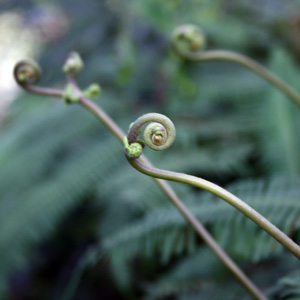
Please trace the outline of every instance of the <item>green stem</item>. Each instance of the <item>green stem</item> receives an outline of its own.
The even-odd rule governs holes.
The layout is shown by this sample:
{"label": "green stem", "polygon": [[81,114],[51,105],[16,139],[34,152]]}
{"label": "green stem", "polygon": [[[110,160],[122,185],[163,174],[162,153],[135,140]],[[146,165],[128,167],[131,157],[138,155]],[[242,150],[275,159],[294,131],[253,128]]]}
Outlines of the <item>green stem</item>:
{"label": "green stem", "polygon": [[48,96],[57,97],[61,98],[63,93],[61,90],[57,89],[42,87],[31,85],[22,84],[21,87],[30,92],[32,92],[41,95]]}
{"label": "green stem", "polygon": [[191,52],[187,52],[180,49],[176,48],[177,52],[185,58],[195,61],[206,61],[223,60],[233,62],[241,65],[253,71],[262,77],[280,90],[285,94],[298,105],[300,105],[300,95],[296,91],[277,76],[268,70],[260,64],[252,59],[248,58],[248,57],[231,51],[221,50],[207,51]]}
{"label": "green stem", "polygon": [[[166,181],[154,178],[162,190],[168,197],[173,204],[185,218],[189,224],[193,227],[196,232],[220,260],[244,287],[253,297],[254,299],[261,300],[268,300],[261,291],[248,277],[241,269],[229,256],[223,249],[216,241],[199,220],[195,217],[170,186]],[[147,160],[142,155],[139,159],[150,167],[151,166],[148,160]]]}
{"label": "green stem", "polygon": [[285,247],[299,259],[300,259],[300,247],[292,240],[269,221],[243,201],[237,197],[226,190],[217,185],[203,179],[193,176],[181,173],[174,172],[155,168],[149,166],[145,164],[139,159],[132,159],[126,156],[131,165],[139,171],[145,174],[153,177],[187,184],[192,185],[197,187],[208,191],[224,200],[233,206],[253,221]]}

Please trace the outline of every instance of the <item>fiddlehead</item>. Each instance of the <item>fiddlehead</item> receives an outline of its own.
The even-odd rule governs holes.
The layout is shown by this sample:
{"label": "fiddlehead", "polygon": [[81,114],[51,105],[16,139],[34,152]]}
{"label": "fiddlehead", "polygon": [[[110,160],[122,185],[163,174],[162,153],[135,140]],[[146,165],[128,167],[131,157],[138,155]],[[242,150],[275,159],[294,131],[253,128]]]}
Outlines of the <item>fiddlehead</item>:
{"label": "fiddlehead", "polygon": [[[246,203],[237,197],[221,187],[204,179],[189,175],[160,169],[144,164],[138,157],[141,155],[142,151],[138,151],[138,155],[130,155],[130,147],[133,145],[138,144],[138,137],[140,129],[146,122],[162,120],[167,120],[174,126],[172,122],[166,117],[160,114],[150,113],[152,114],[147,114],[139,118],[133,123],[124,139],[125,143],[125,152],[127,159],[131,165],[139,171],[149,176],[162,179],[188,184],[205,190],[219,197],[237,209],[254,222],[284,246],[300,260],[300,247],[274,225]],[[172,130],[170,136],[171,139],[170,144],[175,140],[175,128],[172,127]]]}
{"label": "fiddlehead", "polygon": [[176,134],[176,130],[174,125],[172,121],[167,117],[161,114],[155,113],[149,113],[142,116],[132,123],[130,127],[127,135],[124,139],[124,145],[126,150],[126,154],[131,158],[135,158],[139,157],[142,153],[143,143],[138,139],[142,126],[149,122],[152,122],[145,128],[143,137],[144,139],[144,143],[149,147],[154,150],[163,150],[171,146],[175,139]]}
{"label": "fiddlehead", "polygon": [[40,81],[41,75],[41,71],[40,67],[35,61],[31,60],[22,60],[15,65],[14,72],[14,76],[18,84],[22,86],[27,85],[32,85],[36,84]]}
{"label": "fiddlehead", "polygon": [[201,29],[193,25],[182,25],[174,30],[172,37],[172,45],[176,52],[183,58],[199,62],[221,60],[233,62],[241,65],[253,71],[285,94],[298,105],[300,105],[300,95],[293,88],[263,66],[254,60],[244,55],[232,51],[222,50],[204,50],[206,43],[206,39],[204,34]]}
{"label": "fiddlehead", "polygon": [[188,24],[177,27],[172,34],[172,42],[175,49],[180,55],[184,56],[184,57],[189,55],[189,53],[198,52],[205,50],[206,46],[206,37],[202,29],[194,25]]}
{"label": "fiddlehead", "polygon": [[28,60],[23,60],[19,62],[15,65],[13,73],[16,81],[22,88],[28,91],[38,94],[42,95],[58,97],[62,97],[63,91],[56,89],[37,86],[35,85],[40,82],[41,74],[41,70],[37,62],[33,60],[27,59]]}
{"label": "fiddlehead", "polygon": [[71,52],[68,57],[62,69],[64,73],[68,74],[72,76],[75,76],[83,69],[84,65],[84,64],[80,56],[77,52]]}

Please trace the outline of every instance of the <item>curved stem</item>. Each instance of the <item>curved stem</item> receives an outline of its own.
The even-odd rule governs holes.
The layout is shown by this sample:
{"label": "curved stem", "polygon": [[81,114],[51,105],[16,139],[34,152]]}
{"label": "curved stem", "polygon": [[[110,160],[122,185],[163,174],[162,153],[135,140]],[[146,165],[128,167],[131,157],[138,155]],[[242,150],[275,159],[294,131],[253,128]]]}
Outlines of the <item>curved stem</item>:
{"label": "curved stem", "polygon": [[81,97],[79,101],[80,104],[91,112],[109,129],[121,143],[125,134],[120,128],[103,110],[96,104],[87,98],[83,97]]}
{"label": "curved stem", "polygon": [[188,59],[195,61],[205,61],[222,60],[234,62],[243,66],[253,71],[262,77],[280,90],[285,94],[298,105],[300,105],[300,95],[296,91],[277,76],[268,70],[260,64],[252,59],[244,55],[239,54],[231,51],[223,50],[217,50],[198,52],[186,52],[176,48],[180,55]]}
{"label": "curved stem", "polygon": [[49,88],[32,85],[24,84],[20,85],[22,88],[30,92],[32,92],[40,95],[57,97],[61,98],[63,94],[63,91],[58,89]]}
{"label": "curved stem", "polygon": [[[247,276],[233,260],[228,255],[213,238],[212,236],[203,225],[190,211],[167,182],[153,177],[153,179],[170,200],[177,208],[191,226],[192,226],[199,236],[215,254],[220,260],[232,273],[236,278],[255,299],[260,300],[268,300],[260,290]],[[125,134],[113,120],[97,105],[86,97],[82,97],[78,100],[80,104],[95,115],[115,136],[123,144],[123,138]],[[44,95],[58,97],[62,97],[64,91],[60,91],[51,89],[42,88],[32,85],[22,86],[29,91],[39,94]],[[150,168],[152,168],[151,164],[143,154],[139,159]],[[74,85],[74,88],[78,88],[74,78],[68,77],[68,81]]]}
{"label": "curved stem", "polygon": [[[169,198],[170,200],[177,208],[187,221],[194,229],[197,233],[220,260],[232,273],[236,278],[253,297],[254,299],[267,300],[268,298],[264,296],[262,292],[247,276],[235,262],[234,262],[206,229],[200,221],[196,218],[182,201],[177,195],[167,182],[162,180],[156,179],[157,183]],[[142,155],[139,159],[144,162],[148,163]]]}
{"label": "curved stem", "polygon": [[299,259],[300,259],[300,247],[292,240],[269,221],[243,201],[237,197],[226,190],[217,185],[203,179],[193,176],[181,173],[173,172],[155,168],[149,166],[145,164],[141,161],[137,159],[131,159],[126,156],[131,165],[139,171],[147,175],[157,178],[164,179],[172,181],[179,182],[191,185],[201,188],[208,191],[224,200],[233,206],[240,211],[258,225],[269,234],[285,247]]}
{"label": "curved stem", "polygon": [[[167,182],[156,178],[153,178],[162,190],[185,218],[192,226],[198,234],[222,262],[233,274],[238,280],[251,294],[255,299],[268,300],[263,294],[231,258],[227,254],[219,245],[203,225],[190,211]],[[87,98],[82,97],[79,102],[96,116],[104,125],[108,127],[121,142],[123,141],[124,134],[116,124],[103,110]],[[139,159],[143,164],[145,166],[150,169],[154,169],[149,160],[143,155]],[[152,175],[151,175],[153,177],[157,177]]]}

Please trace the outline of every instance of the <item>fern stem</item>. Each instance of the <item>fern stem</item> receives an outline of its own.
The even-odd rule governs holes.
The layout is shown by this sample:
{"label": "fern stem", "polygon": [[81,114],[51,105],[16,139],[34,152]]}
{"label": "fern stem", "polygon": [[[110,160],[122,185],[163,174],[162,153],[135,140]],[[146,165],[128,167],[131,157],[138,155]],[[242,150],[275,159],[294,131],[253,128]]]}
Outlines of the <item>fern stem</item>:
{"label": "fern stem", "polygon": [[[178,196],[167,182],[156,178],[156,183],[160,186],[163,191],[168,197],[169,199],[177,208],[187,221],[194,229],[200,237],[208,246],[212,251],[236,278],[255,299],[260,300],[269,300],[264,295],[260,289],[253,283],[241,269],[229,256],[223,249],[216,241],[203,225],[191,212]],[[142,155],[139,160],[146,164],[150,167],[149,161]]]}
{"label": "fern stem", "polygon": [[[216,241],[203,225],[191,212],[178,196],[172,188],[166,181],[156,178],[156,176],[152,176],[155,181],[173,204],[185,218],[190,225],[192,226],[199,236],[215,254],[220,260],[233,274],[237,279],[254,298],[258,300],[268,300],[260,290],[247,276],[233,260],[228,255]],[[80,97],[79,103],[89,110],[121,141],[123,142],[124,133],[112,119],[98,106],[90,100],[84,97]],[[154,169],[154,168],[150,161],[142,154],[139,159],[143,164],[145,166],[150,169]],[[128,160],[131,162],[136,160]]]}
{"label": "fern stem", "polygon": [[31,85],[22,85],[23,88],[28,91],[31,92],[41,95],[48,96],[57,97],[61,98],[63,93],[62,92],[60,89],[56,89],[52,88],[43,87]]}
{"label": "fern stem", "polygon": [[[256,300],[268,300],[255,284],[254,284],[240,268],[219,245],[203,225],[190,211],[167,182],[157,178],[153,178],[161,189],[194,229],[197,233],[221,261],[233,274],[237,279]],[[115,136],[122,144],[125,133],[120,128],[102,109],[89,99],[83,96],[81,96],[78,101],[81,105],[94,114]],[[18,81],[17,71],[15,68],[15,77],[20,86],[26,90],[41,95],[63,98],[64,96],[64,91],[46,88]],[[69,83],[73,86],[75,90],[80,91],[74,78],[68,74],[67,78]],[[146,157],[142,155],[140,158],[141,162],[151,168],[153,167]]]}
{"label": "fern stem", "polygon": [[139,171],[145,174],[153,177],[172,181],[179,182],[191,185],[198,187],[208,191],[224,200],[233,206],[240,211],[258,225],[269,234],[285,247],[299,259],[300,259],[300,247],[292,240],[269,221],[255,210],[243,201],[237,197],[226,190],[217,185],[203,179],[190,175],[160,169],[151,167],[145,164],[138,159],[132,159],[126,156],[131,165]]}
{"label": "fern stem", "polygon": [[87,98],[83,97],[81,97],[79,101],[79,103],[91,112],[109,129],[115,136],[120,142],[122,142],[124,135],[124,133],[120,128],[103,110],[96,104]]}
{"label": "fern stem", "polygon": [[[238,280],[249,292],[255,299],[262,300],[268,300],[263,294],[247,276],[220,246],[202,224],[191,212],[185,205],[168,183],[166,181],[158,179],[158,176],[150,175],[162,190],[168,197],[171,202],[175,205],[180,212],[203,240],[221,261],[233,274]],[[118,126],[103,110],[87,98],[82,97],[79,102],[96,116],[107,128],[111,130],[120,141],[123,141],[124,133],[120,130]],[[132,164],[137,161],[141,162],[143,166],[148,169],[155,169],[147,158],[143,155],[137,160],[128,160]]]}
{"label": "fern stem", "polygon": [[298,105],[300,106],[300,95],[296,91],[277,76],[268,70],[260,64],[247,56],[230,51],[224,50],[216,50],[193,52],[188,52],[176,49],[184,58],[191,60],[200,62],[202,61],[206,61],[223,60],[233,62],[241,65],[253,71],[262,77],[267,81],[279,89]]}

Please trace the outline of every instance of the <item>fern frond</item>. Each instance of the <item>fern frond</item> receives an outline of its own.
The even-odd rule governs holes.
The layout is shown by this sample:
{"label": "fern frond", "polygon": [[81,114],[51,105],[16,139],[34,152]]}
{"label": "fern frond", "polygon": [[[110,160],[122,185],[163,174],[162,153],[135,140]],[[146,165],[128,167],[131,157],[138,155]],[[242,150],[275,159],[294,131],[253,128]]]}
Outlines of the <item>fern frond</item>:
{"label": "fern frond", "polygon": [[[300,149],[299,136],[300,133],[297,125],[299,117],[299,108],[289,101],[287,97],[272,87],[270,87],[268,92],[266,101],[264,101],[264,108],[262,111],[265,122],[263,129],[261,132],[262,158],[263,162],[268,169],[275,173],[283,172],[290,175],[299,175],[300,171],[300,164],[299,153]],[[274,49],[270,61],[270,68],[277,74],[288,82],[293,87],[299,91],[297,78],[299,78],[300,74],[295,65],[296,65],[288,53],[280,49]]]}
{"label": "fern frond", "polygon": [[295,300],[300,299],[300,273],[299,271],[295,271],[280,279],[277,286],[278,291],[277,291],[276,295],[276,299],[280,300],[282,299],[291,300]]}
{"label": "fern frond", "polygon": [[[227,204],[220,200],[216,200],[213,196],[202,193],[191,201],[189,206],[193,213],[205,224],[211,227],[217,240],[226,248],[230,247],[230,252],[246,259],[257,261],[265,257],[279,253],[283,250],[281,246],[253,223]],[[166,261],[174,254],[178,241],[184,239],[185,246],[193,242],[192,234],[187,234],[190,229],[176,210],[171,208],[163,208],[152,211],[139,221],[135,222],[129,227],[117,233],[112,237],[105,240],[104,245],[108,252],[117,247],[126,258],[144,254],[146,245],[151,245],[153,254],[159,251],[161,257]],[[275,178],[268,182],[264,180],[240,182],[228,189],[259,211],[276,225],[287,233],[298,231],[300,227],[300,188],[300,178],[289,179]],[[260,243],[259,247],[257,241],[258,236]]]}
{"label": "fern frond", "polygon": [[[15,268],[29,263],[31,249],[54,231],[59,221],[79,203],[85,197],[95,189],[95,185],[104,177],[106,173],[120,165],[120,161],[126,163],[119,145],[112,137],[108,138],[106,134],[102,134],[101,140],[97,141],[98,132],[94,128],[94,120],[85,122],[85,119],[90,120],[89,116],[74,110],[73,114],[65,111],[58,108],[50,109],[42,120],[49,125],[40,125],[42,119],[36,118],[29,119],[30,126],[25,129],[15,125],[8,129],[5,135],[3,146],[0,150],[0,157],[5,158],[1,162],[1,180],[0,185],[1,189],[0,212],[1,234],[0,245],[1,253],[5,253],[5,259],[0,261],[0,290],[5,289],[9,275]],[[59,168],[53,167],[55,161],[59,161]],[[88,150],[82,143],[86,142],[89,146]],[[73,117],[78,118],[75,123]],[[69,127],[70,122],[75,124]],[[18,151],[20,146],[23,152]]]}

